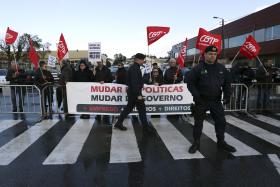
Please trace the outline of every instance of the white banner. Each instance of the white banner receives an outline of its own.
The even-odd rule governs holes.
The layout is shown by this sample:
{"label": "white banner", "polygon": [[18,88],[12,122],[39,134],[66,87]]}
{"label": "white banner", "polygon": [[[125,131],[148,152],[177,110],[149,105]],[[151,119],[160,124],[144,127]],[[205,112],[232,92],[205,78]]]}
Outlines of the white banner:
{"label": "white banner", "polygon": [[56,67],[56,64],[57,60],[55,56],[53,56],[49,55],[48,58],[48,66],[52,67]]}
{"label": "white banner", "polygon": [[[122,110],[123,110],[127,103],[127,96],[126,92],[127,86],[125,85],[109,83],[103,84],[98,83],[74,82],[68,82],[66,86],[67,92],[68,109],[69,113],[74,114],[92,114],[119,115]],[[145,102],[147,114],[151,115],[166,114],[190,114],[190,106],[192,102],[192,97],[190,93],[187,88],[186,84],[174,84],[172,85],[165,85],[159,86],[149,85],[145,85],[142,91],[145,98]],[[135,108],[131,114],[137,114],[137,110]]]}
{"label": "white banner", "polygon": [[93,43],[88,43],[88,61],[94,63],[101,60],[101,43],[99,42],[91,42]]}

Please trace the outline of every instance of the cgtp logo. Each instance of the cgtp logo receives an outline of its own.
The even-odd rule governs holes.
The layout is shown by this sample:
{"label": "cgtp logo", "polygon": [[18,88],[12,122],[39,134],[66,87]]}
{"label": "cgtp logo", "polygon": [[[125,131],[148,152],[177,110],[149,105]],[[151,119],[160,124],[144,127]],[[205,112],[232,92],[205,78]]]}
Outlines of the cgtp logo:
{"label": "cgtp logo", "polygon": [[7,33],[6,34],[5,38],[8,39],[12,39],[13,37],[11,34]]}
{"label": "cgtp logo", "polygon": [[155,38],[164,33],[162,32],[164,31],[159,31],[155,32],[150,32],[149,35],[149,39]]}
{"label": "cgtp logo", "polygon": [[58,47],[60,51],[64,54],[66,53],[66,50],[64,45],[62,41],[59,41]]}
{"label": "cgtp logo", "polygon": [[256,53],[257,51],[256,47],[251,43],[250,42],[246,42],[245,45],[244,45],[247,50],[253,53]]}
{"label": "cgtp logo", "polygon": [[215,43],[219,42],[219,39],[206,35],[204,35],[200,38],[200,42],[207,43],[211,45],[213,45]]}

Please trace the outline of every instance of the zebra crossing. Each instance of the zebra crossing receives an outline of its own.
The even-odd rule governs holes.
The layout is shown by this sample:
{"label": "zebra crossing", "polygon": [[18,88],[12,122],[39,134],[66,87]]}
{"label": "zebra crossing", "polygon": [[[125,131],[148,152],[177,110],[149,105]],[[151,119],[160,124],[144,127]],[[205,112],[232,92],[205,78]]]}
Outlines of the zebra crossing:
{"label": "zebra crossing", "polygon": [[[251,145],[248,145],[244,142],[239,137],[227,131],[224,139],[238,150],[232,155],[236,157],[245,156],[252,156],[268,154],[278,167],[279,164],[275,156],[270,155],[280,154],[280,134],[266,130],[265,125],[269,124],[279,128],[280,121],[274,118],[262,115],[258,115],[256,119],[264,124],[264,128],[261,128],[249,122],[227,114],[226,119],[228,124],[252,135],[259,142],[266,142],[278,148],[277,152],[266,153],[255,148]],[[41,165],[52,165],[75,164],[80,156],[85,144],[90,136],[95,134],[95,119],[77,119],[74,123],[58,142],[51,151],[49,149]],[[151,118],[150,121],[156,132],[160,140],[173,160],[203,159],[208,157],[201,152],[193,154],[189,154],[187,150],[191,143],[192,137],[186,137],[176,126],[173,122],[162,116],[161,118]],[[104,126],[104,128],[109,128],[110,143],[109,158],[108,162],[112,164],[117,163],[124,163],[139,162],[143,160],[136,136],[135,126],[131,119],[126,119],[123,124],[128,128],[127,131],[120,131],[109,126]],[[56,126],[60,120],[56,119],[44,120],[35,124],[21,133],[17,135],[5,144],[0,147],[0,166],[9,165],[18,158],[22,157],[23,153],[29,149],[31,145],[36,144],[38,140]],[[0,137],[3,132],[12,130],[24,122],[20,120],[0,120]],[[205,119],[203,131],[203,134],[208,137],[210,141],[216,142],[215,131],[214,125]],[[193,128],[194,118],[188,118],[187,122],[179,122],[184,126]]]}

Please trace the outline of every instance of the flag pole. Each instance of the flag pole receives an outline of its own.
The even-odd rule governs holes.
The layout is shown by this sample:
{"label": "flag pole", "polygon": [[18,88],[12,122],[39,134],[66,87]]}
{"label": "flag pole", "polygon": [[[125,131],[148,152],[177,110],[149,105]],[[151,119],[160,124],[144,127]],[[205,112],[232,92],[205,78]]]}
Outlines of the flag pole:
{"label": "flag pole", "polygon": [[14,45],[12,44],[13,51],[13,55],[16,66],[16,70],[18,73],[18,65],[16,60],[15,49]]}
{"label": "flag pole", "polygon": [[261,61],[258,56],[256,56],[258,60],[262,66],[266,73],[268,73],[268,72]]}
{"label": "flag pole", "polygon": [[[152,82],[152,73],[150,71],[149,75],[150,73],[149,82]],[[150,56],[149,47],[149,43],[148,46],[148,55],[150,61]],[[145,61],[147,62],[145,63],[151,63],[149,62]],[[145,75],[145,72],[144,73]]]}
{"label": "flag pole", "polygon": [[240,49],[234,57],[230,64],[231,66],[233,63],[236,59],[240,52]]}
{"label": "flag pole", "polygon": [[198,65],[201,58],[201,54],[200,53],[198,60]]}
{"label": "flag pole", "polygon": [[195,65],[196,55],[194,54],[193,62],[192,67],[196,66]]}

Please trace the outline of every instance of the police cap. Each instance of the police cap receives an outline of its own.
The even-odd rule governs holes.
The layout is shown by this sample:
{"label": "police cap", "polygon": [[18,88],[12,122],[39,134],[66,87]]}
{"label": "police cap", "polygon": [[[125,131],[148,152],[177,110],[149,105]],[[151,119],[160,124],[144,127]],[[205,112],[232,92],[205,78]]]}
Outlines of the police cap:
{"label": "police cap", "polygon": [[216,46],[209,46],[205,48],[204,53],[211,52],[218,52],[218,50]]}
{"label": "police cap", "polygon": [[135,58],[142,60],[143,60],[147,57],[145,55],[141,53],[137,53],[135,56]]}

